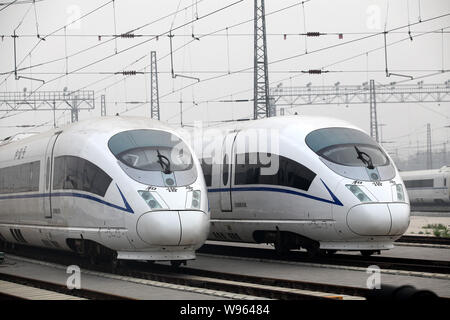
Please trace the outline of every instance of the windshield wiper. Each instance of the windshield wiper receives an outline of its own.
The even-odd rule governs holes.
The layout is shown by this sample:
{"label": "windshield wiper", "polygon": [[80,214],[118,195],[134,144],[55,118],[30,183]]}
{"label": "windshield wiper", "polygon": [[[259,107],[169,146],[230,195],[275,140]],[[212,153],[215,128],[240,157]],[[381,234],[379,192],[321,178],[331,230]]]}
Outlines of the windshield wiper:
{"label": "windshield wiper", "polygon": [[[165,174],[169,174],[171,173],[170,166],[170,161],[166,156],[162,155],[161,154],[159,150],[157,150],[157,153],[158,161],[157,161],[161,166],[164,171]],[[166,161],[163,161],[164,160]]]}
{"label": "windshield wiper", "polygon": [[[359,150],[357,146],[354,146],[354,147],[356,151],[358,156],[357,159],[359,159],[366,165],[368,169],[374,169],[373,163],[371,157],[366,153]],[[362,157],[364,156],[368,158],[366,158]]]}

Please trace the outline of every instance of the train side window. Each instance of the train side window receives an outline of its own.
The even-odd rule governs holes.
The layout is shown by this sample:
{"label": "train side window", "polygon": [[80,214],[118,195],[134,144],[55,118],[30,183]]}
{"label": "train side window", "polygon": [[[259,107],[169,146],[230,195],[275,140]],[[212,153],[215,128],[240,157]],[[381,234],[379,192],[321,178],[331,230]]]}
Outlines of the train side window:
{"label": "train side window", "polygon": [[84,159],[73,156],[60,156],[55,158],[55,164],[53,182],[53,189],[80,190],[96,194],[104,197],[109,186],[112,180],[105,172],[94,164]]}
{"label": "train side window", "polygon": [[35,162],[30,163],[30,187],[32,191],[39,191],[39,186],[40,166],[40,162],[37,161]]}
{"label": "train side window", "polygon": [[65,157],[56,157],[54,160],[53,184],[53,189],[60,190],[58,189],[63,189],[63,186],[65,174]]}
{"label": "train side window", "polygon": [[0,169],[0,194],[29,192],[39,191],[39,185],[40,161],[35,161],[29,163],[8,167]]}
{"label": "train side window", "polygon": [[228,183],[229,168],[228,163],[228,156],[226,153],[223,160],[223,181],[223,185],[227,185]]}
{"label": "train side window", "polygon": [[205,159],[201,159],[201,165],[203,173],[205,180],[206,186],[211,186],[212,184],[212,158],[203,158]]}
{"label": "train side window", "polygon": [[434,180],[432,179],[426,179],[422,180],[408,180],[404,181],[406,188],[429,188],[434,187]]}
{"label": "train side window", "polygon": [[[260,154],[254,153],[240,154],[236,155],[235,178],[235,185],[254,184],[261,184],[285,186],[307,191],[309,188],[316,175],[314,172],[297,162],[282,156],[278,156],[279,162],[279,167],[277,172],[271,175],[261,175],[261,168],[270,167],[272,163],[264,164],[260,162]],[[272,157],[278,155],[271,155]]]}

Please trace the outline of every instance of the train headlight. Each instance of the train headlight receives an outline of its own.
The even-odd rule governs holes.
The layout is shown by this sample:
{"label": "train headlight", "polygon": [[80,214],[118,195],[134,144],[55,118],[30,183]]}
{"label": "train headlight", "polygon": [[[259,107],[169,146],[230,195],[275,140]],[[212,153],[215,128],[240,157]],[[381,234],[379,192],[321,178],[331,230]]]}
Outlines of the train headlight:
{"label": "train headlight", "polygon": [[151,209],[158,209],[162,208],[162,207],[159,202],[155,199],[151,193],[152,192],[140,190],[138,192],[141,196],[146,202]]}
{"label": "train headlight", "polygon": [[346,185],[347,188],[362,202],[370,202],[372,201],[364,192],[361,188],[355,185]]}
{"label": "train headlight", "polygon": [[396,191],[397,197],[397,201],[405,201],[404,191],[402,185],[400,184],[396,184]]}
{"label": "train headlight", "polygon": [[191,207],[197,209],[199,209],[200,208],[201,192],[200,190],[197,190],[193,191],[192,199],[192,203]]}
{"label": "train headlight", "polygon": [[187,192],[186,207],[194,209],[200,209],[201,201],[201,191],[199,190],[193,190],[195,191],[191,191]]}

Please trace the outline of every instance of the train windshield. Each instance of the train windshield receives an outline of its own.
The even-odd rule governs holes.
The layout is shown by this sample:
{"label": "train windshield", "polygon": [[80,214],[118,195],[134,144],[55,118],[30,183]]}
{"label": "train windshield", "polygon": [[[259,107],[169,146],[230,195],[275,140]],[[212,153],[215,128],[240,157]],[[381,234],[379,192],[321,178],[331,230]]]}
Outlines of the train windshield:
{"label": "train windshield", "polygon": [[132,130],[119,133],[113,136],[108,143],[109,148],[116,158],[126,165],[135,169],[146,171],[162,171],[166,173],[170,173],[174,171],[183,171],[191,169],[193,165],[193,161],[192,156],[186,144],[176,136],[168,132],[144,129],[142,130]]}
{"label": "train windshield", "polygon": [[306,144],[316,153],[329,161],[346,166],[364,166],[370,169],[379,166],[384,166],[389,164],[389,159],[377,143],[364,133],[358,130],[347,128],[324,128],[313,131],[306,136]]}

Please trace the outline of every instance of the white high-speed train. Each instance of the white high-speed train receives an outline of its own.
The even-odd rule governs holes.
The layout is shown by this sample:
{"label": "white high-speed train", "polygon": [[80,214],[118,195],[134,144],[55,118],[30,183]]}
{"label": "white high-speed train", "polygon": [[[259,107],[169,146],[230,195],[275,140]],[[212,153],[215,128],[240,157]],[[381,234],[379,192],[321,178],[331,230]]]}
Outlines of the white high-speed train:
{"label": "white high-speed train", "polygon": [[202,158],[202,166],[208,188],[208,193],[211,210],[211,227],[209,239],[225,241],[263,243],[274,243],[277,250],[281,252],[291,249],[303,247],[313,254],[322,249],[330,253],[340,250],[358,250],[365,256],[381,250],[393,248],[393,242],[405,232],[409,225],[410,208],[404,185],[392,160],[382,147],[360,129],[346,122],[334,119],[298,116],[270,118],[252,121],[240,121],[196,131],[191,143],[198,156]]}
{"label": "white high-speed train", "polygon": [[404,181],[409,197],[412,206],[421,207],[419,206],[440,207],[447,207],[448,211],[450,211],[450,167],[445,166],[439,169],[428,170],[404,171],[399,173]]}
{"label": "white high-speed train", "polygon": [[76,251],[96,259],[100,257],[134,260],[170,260],[176,265],[182,261],[195,258],[195,251],[205,242],[209,229],[209,215],[206,188],[200,165],[192,151],[175,131],[157,121],[123,117],[103,117],[73,124],[66,127],[16,141],[10,139],[0,144],[0,240],[4,242]]}

